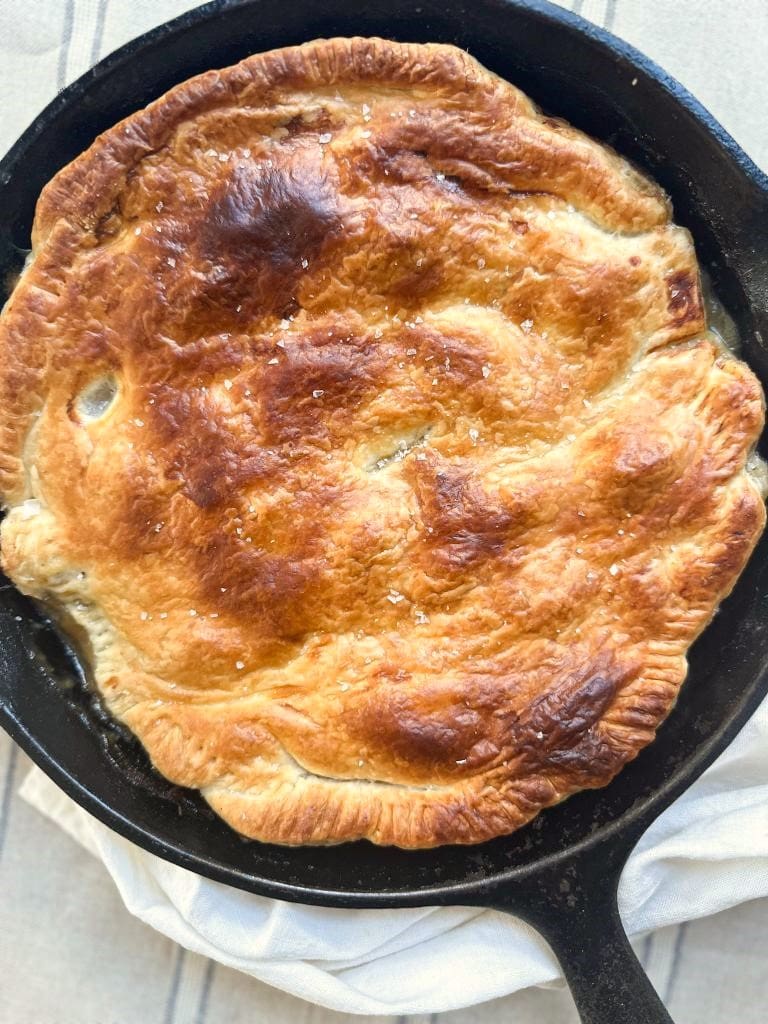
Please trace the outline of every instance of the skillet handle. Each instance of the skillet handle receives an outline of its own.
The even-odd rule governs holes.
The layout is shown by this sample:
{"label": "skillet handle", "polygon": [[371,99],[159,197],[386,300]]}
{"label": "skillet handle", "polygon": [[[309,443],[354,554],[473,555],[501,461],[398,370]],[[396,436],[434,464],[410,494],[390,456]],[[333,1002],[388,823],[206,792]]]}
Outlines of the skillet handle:
{"label": "skillet handle", "polygon": [[550,869],[537,877],[530,887],[523,891],[507,886],[490,897],[489,905],[524,919],[546,939],[557,957],[571,991],[583,1024],[674,1024],[632,949],[619,916],[617,897],[619,878],[629,851],[616,854],[610,850],[593,849],[572,859],[564,868]]}

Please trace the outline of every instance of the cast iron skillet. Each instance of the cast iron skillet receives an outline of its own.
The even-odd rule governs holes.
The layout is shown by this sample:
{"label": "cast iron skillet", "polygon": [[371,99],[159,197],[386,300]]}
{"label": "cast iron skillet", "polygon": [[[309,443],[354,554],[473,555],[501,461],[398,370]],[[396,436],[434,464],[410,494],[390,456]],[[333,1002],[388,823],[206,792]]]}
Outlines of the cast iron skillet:
{"label": "cast iron skillet", "polygon": [[[101,710],[73,653],[34,607],[7,584],[0,591],[0,723],[61,788],[107,825],[151,852],[215,880],[280,899],[341,907],[395,907],[447,904],[493,907],[523,917],[545,936],[561,961],[583,1020],[592,1024],[656,1024],[670,1020],[627,942],[617,911],[618,878],[629,852],[652,820],[725,748],[768,690],[768,534],[732,594],[690,654],[690,673],[677,706],[655,741],[606,789],[575,796],[514,835],[481,845],[411,853],[361,842],[340,847],[295,849],[245,842],[213,815],[196,793],[173,787],[153,772],[137,743]],[[768,384],[768,181],[714,120],[681,86],[628,45],[542,0],[369,0],[364,4],[347,0],[217,0],[167,24],[120,49],[67,89],[42,113],[0,164],[0,267],[9,286],[25,255],[34,203],[43,184],[101,131],[183,79],[201,71],[230,64],[253,52],[331,35],[375,34],[408,41],[447,41],[463,46],[490,68],[522,87],[546,109],[613,145],[653,175],[672,195],[677,220],[690,228],[720,296],[740,328],[746,360]]]}

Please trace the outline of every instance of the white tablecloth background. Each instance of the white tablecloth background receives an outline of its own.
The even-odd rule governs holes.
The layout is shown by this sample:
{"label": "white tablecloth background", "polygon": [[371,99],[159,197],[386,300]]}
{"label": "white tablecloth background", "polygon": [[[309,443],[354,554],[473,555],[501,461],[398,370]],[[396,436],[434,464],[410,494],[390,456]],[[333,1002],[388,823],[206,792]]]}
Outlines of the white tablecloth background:
{"label": "white tablecloth background", "polygon": [[[0,733],[0,1024],[251,1024],[290,1024],[308,1021],[338,1024],[359,1019],[312,1006],[181,949],[128,915],[99,863],[16,796],[28,763],[5,736]],[[632,41],[683,82],[704,102],[760,165],[768,168],[768,2],[764,0],[570,0],[563,4]],[[187,0],[0,0],[0,149],[6,149],[55,92],[112,49],[155,24],[195,6]],[[662,930],[642,941],[641,955],[678,1024],[723,1024],[727,1021],[764,1022],[768,986],[768,900],[758,900],[710,918]],[[569,998],[563,991],[532,990],[464,1011],[407,1018],[409,1024],[491,1024],[501,1020],[527,1024],[574,1024],[576,1016]],[[406,1018],[382,1017],[372,1020],[402,1023]]]}

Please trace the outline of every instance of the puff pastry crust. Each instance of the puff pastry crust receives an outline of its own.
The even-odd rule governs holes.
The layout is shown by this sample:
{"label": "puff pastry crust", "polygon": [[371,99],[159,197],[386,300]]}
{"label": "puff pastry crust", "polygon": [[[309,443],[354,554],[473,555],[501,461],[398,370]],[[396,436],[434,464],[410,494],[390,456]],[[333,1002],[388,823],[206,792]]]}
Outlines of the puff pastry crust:
{"label": "puff pastry crust", "polygon": [[747,366],[724,353],[707,332],[696,259],[689,234],[672,223],[665,194],[607,148],[537,110],[525,96],[456,48],[368,39],[331,39],[266,53],[190,80],[107,132],[45,187],[36,211],[33,257],[0,321],[0,489],[8,512],[2,525],[2,564],[20,589],[63,610],[85,644],[95,680],[111,710],[139,737],[160,773],[199,791],[224,820],[247,837],[290,844],[368,840],[414,848],[481,841],[510,832],[576,790],[604,785],[653,738],[686,675],[686,651],[735,582],[765,522],[763,500],[744,464],[764,421],[761,389]]}

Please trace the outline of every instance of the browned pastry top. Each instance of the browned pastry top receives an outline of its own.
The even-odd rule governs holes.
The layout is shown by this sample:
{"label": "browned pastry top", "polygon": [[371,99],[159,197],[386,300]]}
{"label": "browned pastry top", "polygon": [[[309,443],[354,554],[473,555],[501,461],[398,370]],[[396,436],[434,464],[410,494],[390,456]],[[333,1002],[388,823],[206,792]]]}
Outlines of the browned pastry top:
{"label": "browned pastry top", "polygon": [[577,789],[603,785],[649,741],[674,701],[686,671],[686,650],[734,583],[764,523],[763,502],[744,464],[762,424],[761,388],[745,365],[722,352],[706,332],[696,259],[688,233],[672,224],[665,195],[609,150],[549,116],[457,48],[338,38],[262,54],[187,82],[106,133],[48,184],[37,207],[33,258],[0,322],[0,490],[9,511],[1,529],[4,566],[21,590],[55,604],[85,641],[94,676],[112,711],[138,735],[159,770],[177,783],[198,788],[222,818],[247,836],[284,843],[333,842],[361,837],[408,847],[477,842],[512,830]]}

